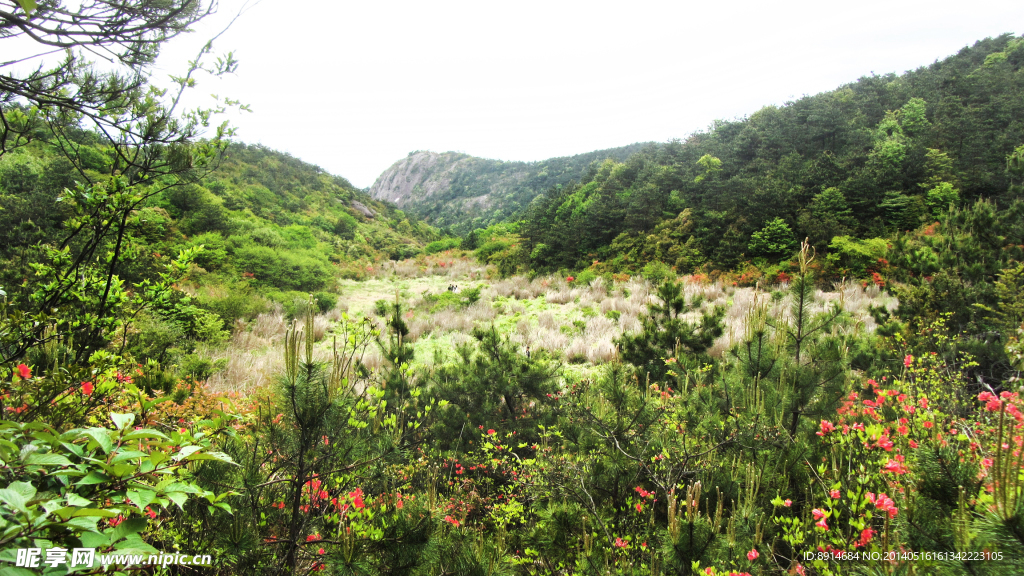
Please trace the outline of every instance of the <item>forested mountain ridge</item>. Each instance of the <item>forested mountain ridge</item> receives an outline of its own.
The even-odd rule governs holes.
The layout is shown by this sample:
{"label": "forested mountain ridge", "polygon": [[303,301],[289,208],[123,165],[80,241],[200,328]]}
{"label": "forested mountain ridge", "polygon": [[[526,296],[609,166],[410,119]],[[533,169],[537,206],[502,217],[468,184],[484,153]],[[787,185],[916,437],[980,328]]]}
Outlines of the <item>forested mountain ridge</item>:
{"label": "forested mountain ridge", "polygon": [[427,151],[417,151],[398,161],[378,177],[368,192],[372,197],[393,202],[400,208],[425,219],[433,225],[461,234],[520,216],[533,199],[548,189],[586,178],[592,164],[610,158],[621,162],[648,144],[637,143],[622,147],[533,162],[509,162],[481,158],[454,152],[439,153]]}
{"label": "forested mountain ridge", "polygon": [[726,270],[754,257],[775,260],[791,256],[798,240],[807,237],[821,251],[836,237],[872,238],[915,229],[936,219],[951,206],[966,206],[981,198],[1010,201],[1009,185],[1016,183],[1006,161],[1024,141],[1024,41],[1008,34],[983,40],[953,56],[902,75],[868,76],[829,92],[762,109],[742,120],[716,122],[710,130],[692,135],[686,141],[641,151],[623,162],[606,162],[593,176],[573,186],[551,191],[533,204],[521,227],[529,267],[548,269],[589,265],[594,260],[624,259],[623,265],[659,260],[686,272],[705,265]]}

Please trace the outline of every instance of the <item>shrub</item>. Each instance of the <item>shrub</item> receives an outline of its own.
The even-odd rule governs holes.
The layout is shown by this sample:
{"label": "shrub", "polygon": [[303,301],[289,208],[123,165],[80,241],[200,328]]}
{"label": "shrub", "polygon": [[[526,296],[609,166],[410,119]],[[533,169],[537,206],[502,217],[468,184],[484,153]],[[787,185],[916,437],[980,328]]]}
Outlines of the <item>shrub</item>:
{"label": "shrub", "polygon": [[658,285],[664,282],[673,276],[674,274],[672,270],[668,265],[658,261],[654,261],[647,264],[643,267],[641,275],[653,284]]}
{"label": "shrub", "polygon": [[461,238],[448,238],[431,242],[424,247],[424,252],[429,255],[460,247],[462,240]]}

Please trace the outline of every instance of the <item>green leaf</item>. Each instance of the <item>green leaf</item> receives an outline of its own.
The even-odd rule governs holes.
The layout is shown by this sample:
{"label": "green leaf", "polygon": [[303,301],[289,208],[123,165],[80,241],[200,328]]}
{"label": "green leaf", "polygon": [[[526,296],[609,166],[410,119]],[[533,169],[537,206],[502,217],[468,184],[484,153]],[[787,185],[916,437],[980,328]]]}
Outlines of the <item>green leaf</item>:
{"label": "green leaf", "polygon": [[83,434],[93,439],[99,446],[105,454],[109,454],[113,446],[113,443],[110,437],[108,430],[103,428],[90,428],[83,431]]}
{"label": "green leaf", "polygon": [[198,451],[202,450],[203,446],[193,445],[182,447],[182,449],[174,456],[174,461],[179,461],[188,457]]}
{"label": "green leaf", "polygon": [[137,517],[127,519],[120,523],[110,534],[110,542],[115,543],[122,539],[139,532],[147,527],[148,523],[146,519]]}
{"label": "green leaf", "polygon": [[165,495],[177,505],[178,505],[179,509],[183,509],[183,506],[187,499],[187,494],[180,492],[169,492]]}
{"label": "green leaf", "polygon": [[119,515],[117,512],[105,509],[87,508],[81,508],[72,512],[71,517],[99,517],[112,518]]}
{"label": "green leaf", "polygon": [[75,484],[81,486],[105,483],[110,481],[110,477],[101,472],[93,470]]}
{"label": "green leaf", "polygon": [[128,498],[138,507],[140,511],[145,511],[145,507],[152,503],[156,495],[155,491],[144,489],[137,490],[128,490],[127,493]]}
{"label": "green leaf", "polygon": [[130,432],[123,437],[124,440],[130,440],[146,438],[159,438],[167,440],[170,440],[168,436],[156,430],[150,429],[141,429]]}
{"label": "green leaf", "polygon": [[36,11],[37,7],[37,4],[35,0],[16,0],[20,7],[23,9],[27,16],[31,17],[32,13]]}
{"label": "green leaf", "polygon": [[92,501],[74,493],[68,493],[66,496],[66,501],[69,506],[86,507],[92,505]]}
{"label": "green leaf", "polygon": [[[110,541],[108,534],[99,533],[94,530],[89,531],[89,532],[79,535],[83,547],[96,548],[106,547]],[[76,519],[76,520],[83,523],[88,520],[85,518]]]}
{"label": "green leaf", "polygon": [[[64,524],[71,527],[80,529],[88,532],[95,533],[99,531],[97,527],[98,518],[92,517],[83,517],[85,516],[68,519]],[[84,546],[89,546],[84,543],[86,539],[86,534],[82,534],[78,537],[82,540]],[[104,537],[104,544],[106,543],[106,539]]]}
{"label": "green leaf", "polygon": [[62,455],[49,453],[43,454],[33,453],[28,455],[25,461],[25,465],[56,466],[72,465],[72,462]]}
{"label": "green leaf", "polygon": [[135,459],[142,458],[146,458],[150,455],[146,453],[138,451],[123,451],[125,452],[120,452],[111,460],[111,464],[117,463],[122,461]]}
{"label": "green leaf", "polygon": [[26,507],[26,499],[16,491],[11,489],[0,489],[0,502],[3,502],[9,506],[25,514],[29,513]]}
{"label": "green leaf", "polygon": [[118,430],[123,430],[126,426],[130,426],[134,422],[135,416],[133,413],[124,414],[112,413],[110,415],[115,425]]}
{"label": "green leaf", "polygon": [[25,482],[12,482],[7,488],[19,494],[27,501],[33,499],[37,493],[37,489],[31,483]]}
{"label": "green leaf", "polygon": [[199,460],[215,460],[231,464],[238,466],[229,455],[222,452],[206,452],[204,453],[191,454],[186,460],[192,461]]}

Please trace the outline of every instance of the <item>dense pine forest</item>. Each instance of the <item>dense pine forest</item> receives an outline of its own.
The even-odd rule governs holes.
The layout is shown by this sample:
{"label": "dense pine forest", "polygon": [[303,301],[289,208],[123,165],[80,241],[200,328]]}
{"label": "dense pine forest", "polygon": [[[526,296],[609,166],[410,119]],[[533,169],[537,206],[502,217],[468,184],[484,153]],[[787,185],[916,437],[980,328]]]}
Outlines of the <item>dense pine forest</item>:
{"label": "dense pine forest", "polygon": [[[264,147],[241,144],[215,118],[238,102],[184,112],[177,104],[198,77],[232,71],[231,55],[212,62],[206,47],[173,91],[150,90],[147,78],[158,45],[205,16],[192,2],[145,3],[147,11],[104,3],[65,7],[22,0],[2,3],[3,33],[67,44],[66,59],[20,76],[0,67],[0,574],[702,575],[1013,574],[1024,557],[1024,400],[1020,396],[1024,327],[1024,39],[1004,34],[908,74],[866,77],[835,90],[723,122],[680,141],[540,163],[499,212],[459,215],[443,201],[494,190],[491,176],[461,179],[410,215],[315,166]],[[89,68],[85,45],[111,50],[125,70],[106,73]],[[65,35],[72,22],[84,36]]]}

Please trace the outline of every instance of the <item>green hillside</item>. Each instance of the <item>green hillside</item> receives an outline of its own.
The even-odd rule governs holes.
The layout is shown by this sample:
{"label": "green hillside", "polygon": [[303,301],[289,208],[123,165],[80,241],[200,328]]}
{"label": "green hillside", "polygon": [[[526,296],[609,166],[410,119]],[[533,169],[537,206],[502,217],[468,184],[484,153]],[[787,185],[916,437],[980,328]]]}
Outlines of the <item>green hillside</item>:
{"label": "green hillside", "polygon": [[[687,272],[704,265],[729,269],[750,258],[776,259],[792,256],[797,239],[809,238],[814,246],[824,250],[835,236],[865,238],[885,236],[935,221],[952,204],[963,207],[983,198],[1005,203],[1020,193],[1007,190],[1020,179],[1007,170],[1007,159],[1024,140],[1024,42],[1009,35],[981,41],[951,57],[905,74],[865,77],[833,91],[762,109],[741,120],[717,122],[713,128],[668,145],[639,152],[623,162],[605,162],[597,173],[573,186],[551,191],[533,207],[523,226],[532,266],[547,269],[577,266],[600,260],[623,258],[635,265],[658,259]],[[785,229],[785,238],[770,244],[753,242],[754,233]]]}

